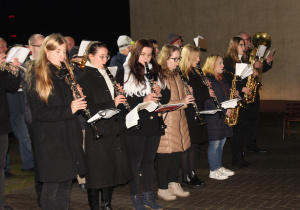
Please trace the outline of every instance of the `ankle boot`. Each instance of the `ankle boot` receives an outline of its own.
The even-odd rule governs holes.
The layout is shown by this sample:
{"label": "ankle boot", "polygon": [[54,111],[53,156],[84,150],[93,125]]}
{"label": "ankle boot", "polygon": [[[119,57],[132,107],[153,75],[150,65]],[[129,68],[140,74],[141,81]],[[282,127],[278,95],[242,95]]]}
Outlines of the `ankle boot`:
{"label": "ankle boot", "polygon": [[101,209],[106,210],[112,210],[111,205],[111,201],[105,200],[103,204],[101,202]]}
{"label": "ankle boot", "polygon": [[132,200],[132,204],[133,210],[147,210],[145,206],[144,205],[142,197],[140,194],[134,194],[136,195],[132,195],[131,198]]}
{"label": "ankle boot", "polygon": [[199,180],[195,172],[196,171],[191,171],[189,174],[191,180],[194,182],[195,186],[200,187],[205,187],[206,185],[204,181]]}
{"label": "ankle boot", "polygon": [[87,189],[88,195],[88,199],[89,205],[91,209],[92,210],[99,210],[99,189]]}
{"label": "ankle boot", "polygon": [[191,178],[191,173],[187,173],[189,174],[183,174],[182,184],[180,185],[191,188],[196,189],[200,188],[199,183],[198,185],[195,181],[195,178],[193,178],[195,177]]}
{"label": "ankle boot", "polygon": [[101,209],[107,210],[111,210],[112,209],[111,206],[112,195],[113,191],[113,187],[108,187],[106,188],[102,188],[101,191]]}
{"label": "ankle boot", "polygon": [[164,209],[161,206],[156,203],[154,197],[154,192],[152,191],[148,191],[150,192],[143,192],[142,196],[143,200],[143,202],[144,206],[145,206],[153,210],[159,210]]}

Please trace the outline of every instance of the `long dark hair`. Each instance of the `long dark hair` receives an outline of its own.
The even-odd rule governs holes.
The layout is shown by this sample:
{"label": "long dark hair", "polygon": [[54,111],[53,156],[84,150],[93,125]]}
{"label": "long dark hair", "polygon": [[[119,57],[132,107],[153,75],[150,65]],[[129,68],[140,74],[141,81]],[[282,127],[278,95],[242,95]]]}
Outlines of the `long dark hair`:
{"label": "long dark hair", "polygon": [[138,61],[144,47],[148,47],[152,49],[152,56],[150,62],[152,64],[152,68],[151,73],[154,78],[154,80],[158,80],[156,79],[159,78],[161,83],[164,85],[164,79],[163,81],[162,71],[156,60],[155,50],[154,50],[153,46],[149,40],[147,39],[140,39],[138,40],[137,40],[131,52],[131,56],[129,59],[128,63],[130,70],[130,74],[133,74],[136,79],[136,83],[139,84],[144,84],[145,86],[145,67],[140,63]]}

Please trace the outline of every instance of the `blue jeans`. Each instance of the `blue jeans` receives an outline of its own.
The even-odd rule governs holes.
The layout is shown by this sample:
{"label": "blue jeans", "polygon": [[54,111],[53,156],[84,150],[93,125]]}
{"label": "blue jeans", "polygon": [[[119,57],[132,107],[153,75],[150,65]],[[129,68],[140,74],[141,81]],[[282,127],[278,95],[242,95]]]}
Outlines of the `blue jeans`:
{"label": "blue jeans", "polygon": [[209,141],[208,154],[208,159],[211,172],[212,171],[218,170],[217,169],[222,167],[222,161],[223,147],[226,141],[226,138],[225,138],[221,140],[219,140]]}

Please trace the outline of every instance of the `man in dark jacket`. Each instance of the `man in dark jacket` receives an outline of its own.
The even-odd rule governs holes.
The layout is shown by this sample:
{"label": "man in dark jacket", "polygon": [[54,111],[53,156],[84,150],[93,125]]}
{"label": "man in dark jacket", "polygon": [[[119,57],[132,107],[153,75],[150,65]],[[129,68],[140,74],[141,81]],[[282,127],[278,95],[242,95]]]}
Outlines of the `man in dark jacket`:
{"label": "man in dark jacket", "polygon": [[[4,169],[6,160],[6,156],[8,147],[8,135],[11,131],[11,129],[9,121],[9,110],[8,103],[6,95],[6,92],[15,92],[18,90],[20,82],[20,76],[16,77],[10,73],[6,71],[0,71],[0,102],[1,100],[0,107],[0,209],[11,209],[10,207],[5,204],[4,189],[5,184],[4,181]],[[5,56],[7,56],[3,53],[0,53],[0,63],[4,62],[5,60]],[[6,43],[1,37],[0,39],[0,45],[3,44],[3,40]]]}

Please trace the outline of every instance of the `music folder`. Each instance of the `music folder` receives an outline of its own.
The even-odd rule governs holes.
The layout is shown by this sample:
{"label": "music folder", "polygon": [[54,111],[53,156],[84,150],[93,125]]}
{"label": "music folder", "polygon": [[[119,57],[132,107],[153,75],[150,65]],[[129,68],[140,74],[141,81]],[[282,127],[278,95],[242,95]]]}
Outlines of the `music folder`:
{"label": "music folder", "polygon": [[174,111],[178,109],[183,106],[185,105],[182,103],[178,103],[180,104],[168,104],[160,106],[157,108],[156,109],[154,112],[164,113],[167,112]]}
{"label": "music folder", "polygon": [[115,115],[119,113],[120,111],[119,109],[111,108],[109,109],[101,110],[98,112],[87,121],[89,123],[91,123],[95,121],[99,120],[103,118],[108,119]]}

